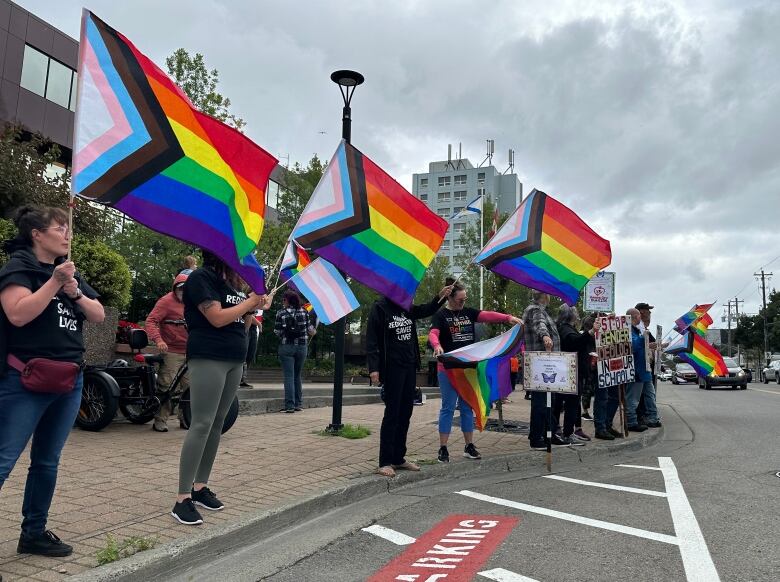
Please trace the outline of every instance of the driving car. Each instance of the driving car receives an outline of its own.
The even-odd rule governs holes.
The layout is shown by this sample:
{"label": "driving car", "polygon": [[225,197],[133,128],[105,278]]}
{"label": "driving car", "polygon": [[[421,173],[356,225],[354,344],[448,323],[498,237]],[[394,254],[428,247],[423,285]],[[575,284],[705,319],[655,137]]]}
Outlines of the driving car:
{"label": "driving car", "polygon": [[764,368],[762,374],[764,383],[767,384],[771,381],[774,381],[780,384],[780,360],[773,360],[768,366]]}
{"label": "driving car", "polygon": [[659,380],[664,381],[668,381],[672,380],[673,376],[673,373],[669,370],[663,370],[657,376]]}
{"label": "driving car", "polygon": [[672,377],[672,383],[676,385],[678,384],[697,381],[697,374],[693,367],[689,364],[683,362],[676,364],[673,376]]}
{"label": "driving car", "polygon": [[728,357],[724,357],[724,362],[728,370],[728,374],[723,376],[719,375],[714,371],[707,376],[699,377],[698,383],[700,389],[710,389],[714,386],[730,386],[733,390],[738,388],[743,390],[747,389],[747,376],[742,369],[733,358]]}

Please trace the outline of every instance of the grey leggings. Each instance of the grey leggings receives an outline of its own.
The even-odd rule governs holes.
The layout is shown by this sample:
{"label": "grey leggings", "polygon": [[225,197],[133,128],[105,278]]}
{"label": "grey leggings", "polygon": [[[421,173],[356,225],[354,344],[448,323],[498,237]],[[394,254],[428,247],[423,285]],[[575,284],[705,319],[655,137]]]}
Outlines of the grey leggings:
{"label": "grey leggings", "polygon": [[237,391],[242,374],[243,361],[233,362],[202,359],[192,359],[188,361],[189,369],[191,410],[192,414],[191,424],[182,448],[179,473],[179,494],[189,494],[194,483],[207,483],[209,478],[220,440],[224,420]]}

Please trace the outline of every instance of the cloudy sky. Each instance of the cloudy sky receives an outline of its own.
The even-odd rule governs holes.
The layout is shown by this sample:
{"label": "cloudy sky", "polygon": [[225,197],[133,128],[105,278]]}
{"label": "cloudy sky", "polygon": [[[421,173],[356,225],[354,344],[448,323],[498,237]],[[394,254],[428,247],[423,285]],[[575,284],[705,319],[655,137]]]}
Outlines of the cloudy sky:
{"label": "cloudy sky", "polygon": [[[692,0],[621,2],[590,0],[503,0],[300,1],[296,2],[226,1],[95,0],[87,7],[123,33],[159,64],[178,47],[204,54],[208,65],[220,70],[220,91],[233,101],[233,111],[248,121],[247,134],[276,156],[305,163],[314,153],[328,160],[340,136],[341,97],[328,76],[334,69],[353,68],[367,77],[353,99],[353,143],[411,190],[411,173],[427,171],[428,161],[446,159],[447,143],[463,144],[464,157],[481,162],[487,137],[496,140],[496,166],[506,168],[506,149],[516,149],[516,168],[526,192],[536,187],[561,199],[612,241],[619,310],[644,300],[656,305],[655,320],[667,327],[694,303],[740,297],[748,314],[757,312],[761,295],[752,273],[763,267],[780,272],[780,1]],[[17,0],[23,6],[77,39],[81,1]],[[720,325],[721,307],[712,314]]]}

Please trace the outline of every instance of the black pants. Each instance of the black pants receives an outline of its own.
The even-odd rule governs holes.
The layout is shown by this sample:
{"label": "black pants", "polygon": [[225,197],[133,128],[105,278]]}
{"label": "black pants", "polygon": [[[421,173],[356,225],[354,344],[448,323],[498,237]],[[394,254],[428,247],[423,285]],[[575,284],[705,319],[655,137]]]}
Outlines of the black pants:
{"label": "black pants", "polygon": [[[531,446],[542,446],[545,442],[548,415],[547,410],[547,393],[534,391],[531,394],[531,409],[529,438]],[[552,433],[556,432],[558,425],[554,413],[552,416]],[[553,407],[555,403],[555,395],[553,395]]]}
{"label": "black pants", "polygon": [[576,394],[555,394],[553,397],[553,414],[556,424],[559,422],[561,411],[564,413],[563,428],[563,432],[564,436],[569,436],[574,432],[575,428],[581,426],[580,396]]}
{"label": "black pants", "polygon": [[384,391],[385,409],[380,432],[379,466],[396,465],[403,464],[405,460],[407,435],[412,414],[416,388],[416,369],[413,365],[406,367],[398,367],[388,371],[384,380]]}
{"label": "black pants", "polygon": [[257,353],[259,331],[256,326],[251,326],[247,332],[248,334],[248,347],[246,356],[245,361],[246,365],[248,366],[254,363],[256,356],[256,351]]}

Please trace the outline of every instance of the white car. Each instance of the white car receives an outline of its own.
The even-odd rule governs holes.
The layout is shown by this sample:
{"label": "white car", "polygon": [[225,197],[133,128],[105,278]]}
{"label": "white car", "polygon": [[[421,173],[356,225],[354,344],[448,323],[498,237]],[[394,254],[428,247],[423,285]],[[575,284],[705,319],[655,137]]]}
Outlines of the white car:
{"label": "white car", "polygon": [[780,384],[780,360],[773,360],[768,366],[764,368],[762,374],[764,383],[767,384],[771,381],[774,381]]}
{"label": "white car", "polygon": [[672,379],[673,373],[668,370],[664,370],[666,371],[662,371],[658,374],[657,378],[662,381],[669,381]]}

